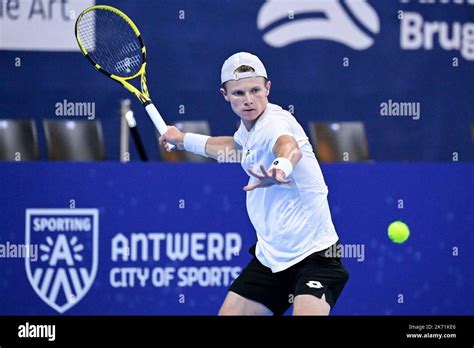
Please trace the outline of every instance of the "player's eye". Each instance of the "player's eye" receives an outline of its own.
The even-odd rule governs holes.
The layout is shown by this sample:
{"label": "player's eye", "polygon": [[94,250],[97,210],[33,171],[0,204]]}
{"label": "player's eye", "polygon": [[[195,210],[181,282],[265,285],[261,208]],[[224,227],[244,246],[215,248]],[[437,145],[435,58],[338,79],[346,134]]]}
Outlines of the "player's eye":
{"label": "player's eye", "polygon": [[233,95],[236,96],[242,96],[243,94],[243,92],[241,91],[240,91],[233,92]]}
{"label": "player's eye", "polygon": [[253,90],[252,88],[252,93],[256,94],[257,93],[262,89],[258,88],[254,88]]}

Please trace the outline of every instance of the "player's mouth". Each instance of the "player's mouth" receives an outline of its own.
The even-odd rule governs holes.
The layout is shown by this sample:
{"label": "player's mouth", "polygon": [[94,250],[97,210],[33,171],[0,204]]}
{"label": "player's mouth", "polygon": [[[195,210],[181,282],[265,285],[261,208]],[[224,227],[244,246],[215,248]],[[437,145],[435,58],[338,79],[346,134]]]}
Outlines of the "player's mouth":
{"label": "player's mouth", "polygon": [[244,109],[243,112],[251,112],[255,110],[256,109]]}

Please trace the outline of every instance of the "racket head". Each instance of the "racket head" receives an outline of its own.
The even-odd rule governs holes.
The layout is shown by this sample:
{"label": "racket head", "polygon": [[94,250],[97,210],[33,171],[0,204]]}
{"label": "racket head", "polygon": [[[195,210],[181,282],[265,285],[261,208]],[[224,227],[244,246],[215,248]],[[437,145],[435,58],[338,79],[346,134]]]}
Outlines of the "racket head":
{"label": "racket head", "polygon": [[132,79],[140,75],[145,73],[146,59],[146,51],[142,37],[137,27],[129,17],[119,10],[110,6],[98,5],[86,9],[77,17],[75,28],[76,39],[82,52],[97,69],[111,77],[118,77],[125,80]]}

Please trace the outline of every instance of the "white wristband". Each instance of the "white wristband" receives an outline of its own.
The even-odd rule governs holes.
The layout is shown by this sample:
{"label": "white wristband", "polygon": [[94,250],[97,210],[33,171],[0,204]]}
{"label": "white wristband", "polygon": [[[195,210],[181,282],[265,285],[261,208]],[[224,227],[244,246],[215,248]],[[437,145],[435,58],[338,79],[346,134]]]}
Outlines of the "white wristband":
{"label": "white wristband", "polygon": [[206,153],[205,148],[208,138],[211,138],[208,136],[199,134],[191,133],[186,133],[183,140],[183,145],[185,150],[203,156],[208,157]]}
{"label": "white wristband", "polygon": [[293,166],[290,160],[284,157],[277,157],[273,162],[270,168],[270,170],[274,168],[276,168],[282,170],[285,174],[285,178],[289,177],[292,174],[293,170]]}

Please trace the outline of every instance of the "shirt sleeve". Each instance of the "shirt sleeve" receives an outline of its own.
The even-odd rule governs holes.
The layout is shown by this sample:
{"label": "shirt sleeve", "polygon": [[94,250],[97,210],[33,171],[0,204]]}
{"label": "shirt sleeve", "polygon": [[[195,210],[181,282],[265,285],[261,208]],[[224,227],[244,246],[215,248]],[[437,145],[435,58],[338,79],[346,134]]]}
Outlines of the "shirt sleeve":
{"label": "shirt sleeve", "polygon": [[277,116],[272,121],[272,126],[268,130],[266,141],[266,151],[272,152],[275,144],[280,136],[285,135],[289,135],[295,137],[295,135],[290,121],[288,117],[282,116]]}

